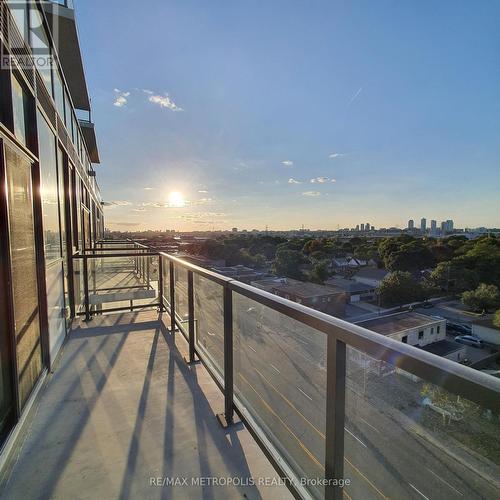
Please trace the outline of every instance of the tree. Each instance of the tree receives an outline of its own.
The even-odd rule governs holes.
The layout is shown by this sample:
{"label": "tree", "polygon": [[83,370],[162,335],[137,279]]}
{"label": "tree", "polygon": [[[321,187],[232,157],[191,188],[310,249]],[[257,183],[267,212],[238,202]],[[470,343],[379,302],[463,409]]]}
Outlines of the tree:
{"label": "tree", "polygon": [[448,262],[443,262],[437,265],[430,275],[429,280],[434,286],[446,291],[447,292],[458,293],[478,287],[479,281],[479,276],[474,270],[468,269],[459,260],[455,259]]}
{"label": "tree", "polygon": [[296,250],[290,250],[285,247],[284,248],[280,245],[278,248],[273,266],[274,273],[278,275],[300,280],[303,279],[303,274],[301,270],[301,267],[304,262],[304,258],[300,252]]}
{"label": "tree", "polygon": [[493,323],[496,327],[500,327],[500,309],[499,309],[494,313]]}
{"label": "tree", "polygon": [[413,272],[422,270],[433,266],[435,262],[432,253],[427,246],[425,246],[422,240],[415,240],[400,246],[399,249],[388,254],[384,260],[385,262],[386,268],[392,271],[406,271]]}
{"label": "tree", "polygon": [[475,290],[467,291],[462,294],[462,302],[473,310],[479,312],[483,311],[487,312],[500,306],[500,292],[497,286],[493,285],[488,285],[482,282]]}
{"label": "tree", "polygon": [[328,261],[319,261],[313,268],[310,274],[310,279],[314,282],[319,284],[323,284],[327,280],[329,276],[328,265]]}
{"label": "tree", "polygon": [[422,300],[423,296],[422,286],[417,282],[409,272],[395,271],[385,278],[380,285],[378,293],[379,293],[381,304],[388,307],[405,304]]}

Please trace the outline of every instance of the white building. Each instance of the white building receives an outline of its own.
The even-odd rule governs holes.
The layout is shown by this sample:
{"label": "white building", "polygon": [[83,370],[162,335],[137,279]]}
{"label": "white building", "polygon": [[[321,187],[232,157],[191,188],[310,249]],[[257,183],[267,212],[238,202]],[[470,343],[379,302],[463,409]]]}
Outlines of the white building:
{"label": "white building", "polygon": [[430,316],[415,312],[403,312],[374,318],[357,323],[358,325],[404,343],[415,346],[423,346],[446,339],[446,320]]}

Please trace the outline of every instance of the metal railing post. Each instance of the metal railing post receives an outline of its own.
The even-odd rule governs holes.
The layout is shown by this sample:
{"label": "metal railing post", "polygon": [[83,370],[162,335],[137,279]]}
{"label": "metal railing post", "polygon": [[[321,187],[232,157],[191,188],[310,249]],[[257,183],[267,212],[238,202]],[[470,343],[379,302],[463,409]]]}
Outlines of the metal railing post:
{"label": "metal railing post", "polygon": [[188,364],[192,364],[196,362],[195,357],[195,329],[194,306],[194,277],[192,271],[188,270],[187,280],[188,288],[188,333],[189,355],[188,359],[184,359]]}
{"label": "metal railing post", "polygon": [[344,442],[345,408],[346,364],[346,344],[340,341],[330,334],[327,338],[327,377],[326,400],[326,427],[325,450],[325,498],[329,500],[341,500],[343,496],[343,488],[337,485],[344,476]]}
{"label": "metal railing post", "polygon": [[220,424],[224,427],[230,426],[233,422],[234,410],[233,393],[234,389],[233,384],[233,325],[232,290],[226,285],[224,288],[223,303],[224,301],[224,413],[216,415]]}
{"label": "metal railing post", "polygon": [[89,289],[88,276],[88,264],[87,257],[83,255],[83,269],[84,291],[84,296],[85,318],[86,323],[91,320],[90,309]]}
{"label": "metal railing post", "polygon": [[175,290],[174,267],[174,263],[171,261],[169,261],[170,271],[169,275],[170,279],[170,305],[171,327],[171,334],[175,333],[176,324],[175,319]]}
{"label": "metal railing post", "polygon": [[158,255],[158,284],[159,306],[159,311],[162,312],[164,311],[163,294],[163,260],[161,255]]}

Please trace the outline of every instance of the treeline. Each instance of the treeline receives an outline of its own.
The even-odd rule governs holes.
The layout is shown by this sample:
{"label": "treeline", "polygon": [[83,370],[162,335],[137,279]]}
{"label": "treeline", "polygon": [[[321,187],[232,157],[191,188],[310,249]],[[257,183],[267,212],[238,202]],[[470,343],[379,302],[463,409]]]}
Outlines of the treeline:
{"label": "treeline", "polygon": [[[407,235],[378,240],[361,237],[354,237],[347,240],[340,238],[296,238],[288,240],[275,236],[231,235],[192,244],[187,247],[187,252],[213,259],[225,259],[228,266],[240,264],[258,268],[270,265],[275,274],[292,278],[323,283],[331,274],[330,264],[333,258],[353,257],[365,261],[371,261],[380,268],[384,268],[392,272],[379,292],[384,305],[395,305],[420,300],[442,293],[457,295],[477,290],[480,285],[485,285],[477,292],[481,296],[490,295],[500,288],[500,240],[492,236],[485,236],[469,241],[463,236],[453,236],[441,239],[429,238],[417,238]],[[475,296],[470,294],[463,299],[475,310],[488,301],[480,300],[474,305]]]}

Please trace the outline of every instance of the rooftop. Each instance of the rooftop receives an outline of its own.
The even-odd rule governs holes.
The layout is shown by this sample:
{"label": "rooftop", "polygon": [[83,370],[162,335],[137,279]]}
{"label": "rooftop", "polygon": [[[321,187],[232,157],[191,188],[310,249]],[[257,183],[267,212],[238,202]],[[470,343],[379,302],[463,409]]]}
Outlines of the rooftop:
{"label": "rooftop", "polygon": [[326,286],[335,287],[343,291],[351,293],[368,291],[373,290],[373,286],[366,284],[357,282],[353,280],[346,279],[340,278],[331,278],[325,282]]}
{"label": "rooftop", "polygon": [[444,321],[439,319],[415,312],[402,312],[400,313],[387,315],[364,321],[357,323],[358,325],[383,335],[390,335],[410,329],[429,325]]}
{"label": "rooftop", "polygon": [[360,271],[356,273],[355,278],[358,277],[380,280],[384,279],[390,272],[388,270],[384,269],[379,269],[365,268],[360,270]]}
{"label": "rooftop", "polygon": [[424,346],[419,348],[430,353],[440,356],[445,356],[454,352],[465,349],[465,346],[456,342],[445,340],[440,340],[442,341],[435,342]]}
{"label": "rooftop", "polygon": [[268,290],[277,290],[304,298],[310,298],[320,296],[336,295],[342,292],[323,285],[308,282],[304,282],[289,278],[275,278],[273,279],[258,280],[251,283],[256,286]]}

